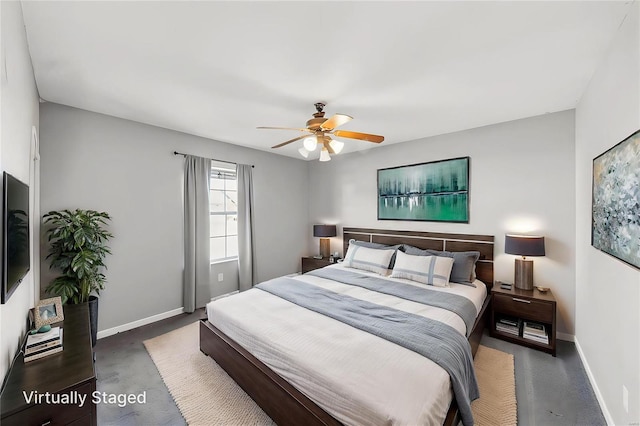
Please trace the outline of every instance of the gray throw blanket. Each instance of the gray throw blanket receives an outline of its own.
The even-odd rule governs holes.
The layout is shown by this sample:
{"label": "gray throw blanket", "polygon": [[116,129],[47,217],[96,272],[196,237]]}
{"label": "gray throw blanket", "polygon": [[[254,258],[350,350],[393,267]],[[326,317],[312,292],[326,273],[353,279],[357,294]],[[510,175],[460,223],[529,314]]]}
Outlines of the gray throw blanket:
{"label": "gray throw blanket", "polygon": [[438,321],[334,292],[297,280],[285,277],[281,277],[260,284],[255,287],[310,310],[340,321],[346,324],[385,339],[424,356],[433,361],[449,373],[454,393],[464,426],[470,426],[474,424],[470,403],[479,397],[479,392],[469,343],[458,331],[448,325]]}
{"label": "gray throw blanket", "polygon": [[468,299],[460,295],[436,291],[429,291],[428,286],[418,287],[407,284],[392,281],[346,270],[333,268],[321,268],[307,273],[307,274],[365,288],[374,291],[394,296],[423,304],[441,308],[448,310],[460,316],[465,323],[467,337],[471,332],[476,319],[477,311],[475,305]]}

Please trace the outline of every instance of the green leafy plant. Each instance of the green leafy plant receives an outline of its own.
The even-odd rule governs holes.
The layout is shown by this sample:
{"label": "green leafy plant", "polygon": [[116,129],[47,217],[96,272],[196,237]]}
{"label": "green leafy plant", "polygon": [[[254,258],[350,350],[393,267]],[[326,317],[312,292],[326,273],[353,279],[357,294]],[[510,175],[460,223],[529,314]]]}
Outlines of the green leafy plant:
{"label": "green leafy plant", "polygon": [[50,225],[46,232],[50,246],[47,258],[51,260],[50,269],[60,269],[62,275],[54,279],[47,288],[47,292],[53,295],[61,297],[63,303],[69,302],[74,304],[86,302],[93,293],[98,294],[104,287],[107,278],[101,271],[105,268],[104,261],[106,255],[112,253],[106,243],[113,235],[104,228],[111,217],[105,212],[77,209],[72,211],[66,210],[49,212],[43,216],[45,225]]}

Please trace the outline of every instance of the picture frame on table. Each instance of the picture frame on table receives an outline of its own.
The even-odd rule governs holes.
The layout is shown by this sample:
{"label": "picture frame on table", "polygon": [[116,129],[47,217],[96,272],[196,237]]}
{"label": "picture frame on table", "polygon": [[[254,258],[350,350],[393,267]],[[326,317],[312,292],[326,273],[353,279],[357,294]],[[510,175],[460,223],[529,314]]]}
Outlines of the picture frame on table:
{"label": "picture frame on table", "polygon": [[45,325],[49,325],[55,323],[60,322],[64,320],[64,315],[62,305],[61,297],[52,297],[54,298],[43,299],[38,302],[34,308],[33,314],[34,318],[35,328],[38,329]]}

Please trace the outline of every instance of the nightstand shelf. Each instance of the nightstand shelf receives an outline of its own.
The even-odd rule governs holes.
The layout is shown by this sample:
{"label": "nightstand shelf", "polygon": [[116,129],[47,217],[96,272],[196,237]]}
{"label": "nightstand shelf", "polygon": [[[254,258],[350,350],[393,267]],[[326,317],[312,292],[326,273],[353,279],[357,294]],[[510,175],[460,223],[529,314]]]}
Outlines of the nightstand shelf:
{"label": "nightstand shelf", "polygon": [[325,258],[319,259],[311,257],[302,257],[302,274],[317,269],[334,264],[330,260],[330,258]]}
{"label": "nightstand shelf", "polygon": [[[494,287],[492,291],[491,326],[490,336],[550,353],[556,357],[556,301],[551,291],[543,293],[536,289],[527,291],[514,288],[507,290]],[[522,337],[522,328],[518,336],[497,330],[496,325],[497,321],[504,317],[513,318],[518,320],[535,322],[544,325],[548,333],[550,343],[546,344]]]}

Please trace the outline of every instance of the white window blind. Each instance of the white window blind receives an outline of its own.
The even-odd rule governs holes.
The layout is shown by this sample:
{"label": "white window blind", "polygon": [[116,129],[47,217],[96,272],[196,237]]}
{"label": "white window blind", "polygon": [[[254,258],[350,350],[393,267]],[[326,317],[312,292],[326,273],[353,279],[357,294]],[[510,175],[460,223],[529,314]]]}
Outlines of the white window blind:
{"label": "white window blind", "polygon": [[214,161],[212,164],[210,186],[210,257],[212,262],[232,259],[237,258],[238,254],[237,219],[237,184],[236,171],[228,166],[219,164]]}

